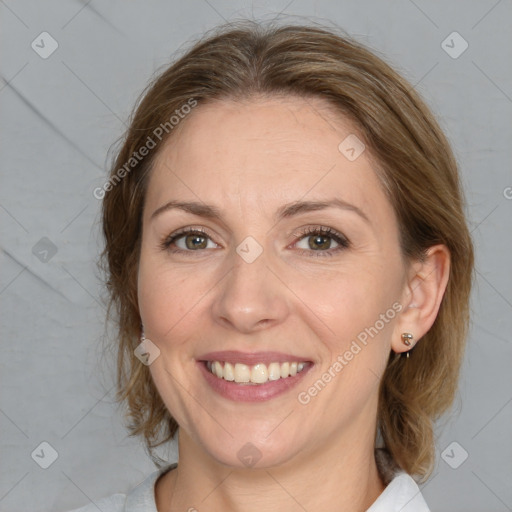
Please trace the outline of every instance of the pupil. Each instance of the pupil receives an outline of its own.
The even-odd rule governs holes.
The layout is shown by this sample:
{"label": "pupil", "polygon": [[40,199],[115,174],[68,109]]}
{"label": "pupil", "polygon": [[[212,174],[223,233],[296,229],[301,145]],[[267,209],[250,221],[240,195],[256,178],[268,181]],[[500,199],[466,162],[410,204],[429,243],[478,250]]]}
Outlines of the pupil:
{"label": "pupil", "polygon": [[186,239],[186,244],[188,249],[205,248],[206,246],[205,236],[195,235],[189,235]]}

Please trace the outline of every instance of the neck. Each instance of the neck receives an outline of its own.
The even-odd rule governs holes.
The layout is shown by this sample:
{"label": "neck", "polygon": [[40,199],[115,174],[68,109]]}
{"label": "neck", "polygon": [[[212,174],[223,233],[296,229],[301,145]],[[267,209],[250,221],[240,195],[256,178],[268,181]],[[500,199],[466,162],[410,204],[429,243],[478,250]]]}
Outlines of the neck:
{"label": "neck", "polygon": [[374,455],[374,429],[363,432],[359,431],[358,435],[346,437],[351,439],[350,443],[338,439],[330,440],[322,448],[314,447],[307,454],[304,450],[284,464],[262,469],[250,468],[233,468],[222,464],[206,455],[203,449],[183,432],[179,432],[179,463],[176,469],[169,472],[158,481],[156,493],[157,508],[159,512],[169,512],[177,510],[208,510],[214,512],[225,510],[251,512],[270,510],[278,512],[291,512],[299,509],[308,510],[359,512],[367,510],[385,488],[379,474]]}

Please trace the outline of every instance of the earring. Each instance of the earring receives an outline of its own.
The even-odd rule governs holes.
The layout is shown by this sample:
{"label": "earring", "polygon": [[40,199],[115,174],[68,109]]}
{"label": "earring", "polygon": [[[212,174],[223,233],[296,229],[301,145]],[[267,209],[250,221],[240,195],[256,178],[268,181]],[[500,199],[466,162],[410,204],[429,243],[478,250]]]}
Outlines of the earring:
{"label": "earring", "polygon": [[410,333],[402,333],[401,337],[403,342],[406,346],[411,346],[413,338],[413,335]]}
{"label": "earring", "polygon": [[[413,335],[410,333],[402,333],[401,337],[404,344],[409,347],[412,345]],[[409,358],[409,351],[406,352],[406,357]]]}

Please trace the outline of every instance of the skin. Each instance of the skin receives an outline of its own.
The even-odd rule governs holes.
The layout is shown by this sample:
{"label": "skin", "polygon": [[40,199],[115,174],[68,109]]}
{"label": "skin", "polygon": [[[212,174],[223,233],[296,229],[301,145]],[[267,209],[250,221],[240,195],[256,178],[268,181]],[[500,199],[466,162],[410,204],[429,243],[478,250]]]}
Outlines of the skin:
{"label": "skin", "polygon": [[[384,193],[367,150],[351,163],[337,148],[341,141],[356,131],[321,99],[258,97],[240,103],[225,101],[197,107],[182,123],[160,152],[149,181],[143,217],[143,234],[138,279],[138,299],[146,336],[160,348],[160,356],[149,366],[154,382],[169,411],[179,424],[179,465],[156,482],[156,499],[158,511],[198,509],[216,511],[366,510],[384,489],[373,458],[379,385],[390,351],[407,351],[400,338],[401,332],[412,332],[415,343],[432,326],[448,279],[449,255],[444,245],[431,248],[425,262],[404,262],[399,245],[399,231],[394,211]],[[277,351],[304,356],[315,364],[298,387],[267,402],[245,403],[231,401],[213,392],[197,369],[196,358],[212,350]],[[397,300],[403,309],[305,406],[297,400],[298,393],[311,387],[366,327],[372,326]],[[322,201],[337,197],[360,209],[367,219],[350,209],[330,208],[302,213],[276,222],[275,213],[281,206],[298,201]],[[204,228],[208,234],[201,248],[177,254],[161,247],[162,241],[182,227]],[[152,218],[152,214],[170,200],[202,202],[216,206],[223,216],[219,221],[171,208]],[[330,227],[348,238],[350,247],[339,250],[335,240],[328,237],[315,246],[315,235],[302,234],[307,227]],[[246,263],[235,250],[248,235],[254,238],[264,251],[253,263]],[[237,458],[237,451],[249,441],[260,451],[261,459],[250,469]],[[175,243],[186,251],[185,237]]]}

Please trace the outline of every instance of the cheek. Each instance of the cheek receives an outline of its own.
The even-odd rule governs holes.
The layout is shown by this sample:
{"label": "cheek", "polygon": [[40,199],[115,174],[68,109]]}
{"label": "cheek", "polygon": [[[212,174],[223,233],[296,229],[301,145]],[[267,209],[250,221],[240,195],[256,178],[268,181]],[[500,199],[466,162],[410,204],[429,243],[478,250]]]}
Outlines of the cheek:
{"label": "cheek", "polygon": [[[379,373],[382,366],[387,361],[391,340],[391,334],[397,313],[396,308],[400,288],[398,276],[391,268],[386,274],[377,264],[359,267],[351,266],[350,271],[333,273],[322,280],[304,280],[302,288],[304,302],[310,307],[315,316],[321,320],[322,332],[319,336],[328,354],[329,365],[340,356],[346,355],[345,360],[350,360],[351,372],[361,365],[375,369]],[[324,282],[323,286],[318,284]]]}
{"label": "cheek", "polygon": [[178,298],[183,299],[183,286],[177,281],[176,276],[167,269],[159,262],[143,251],[139,264],[138,283],[138,298],[141,317],[148,337],[161,338],[163,333],[169,330],[175,322],[175,317],[183,316],[184,301]]}
{"label": "cheek", "polygon": [[347,264],[343,271],[328,271],[312,277],[298,275],[294,278],[299,282],[297,295],[323,319],[328,326],[332,326],[332,330],[339,336],[345,337],[348,328],[360,326],[365,327],[370,320],[374,321],[378,318],[379,310],[385,305],[387,310],[392,285],[391,280],[384,279],[384,273],[371,262],[366,264],[358,265]]}
{"label": "cheek", "polygon": [[191,266],[188,270],[171,265],[164,258],[152,255],[148,252],[141,255],[138,278],[138,298],[141,317],[144,325],[147,337],[160,344],[172,342],[173,346],[184,342],[197,325],[198,317],[211,290],[215,281],[209,278],[205,272],[201,272]]}

